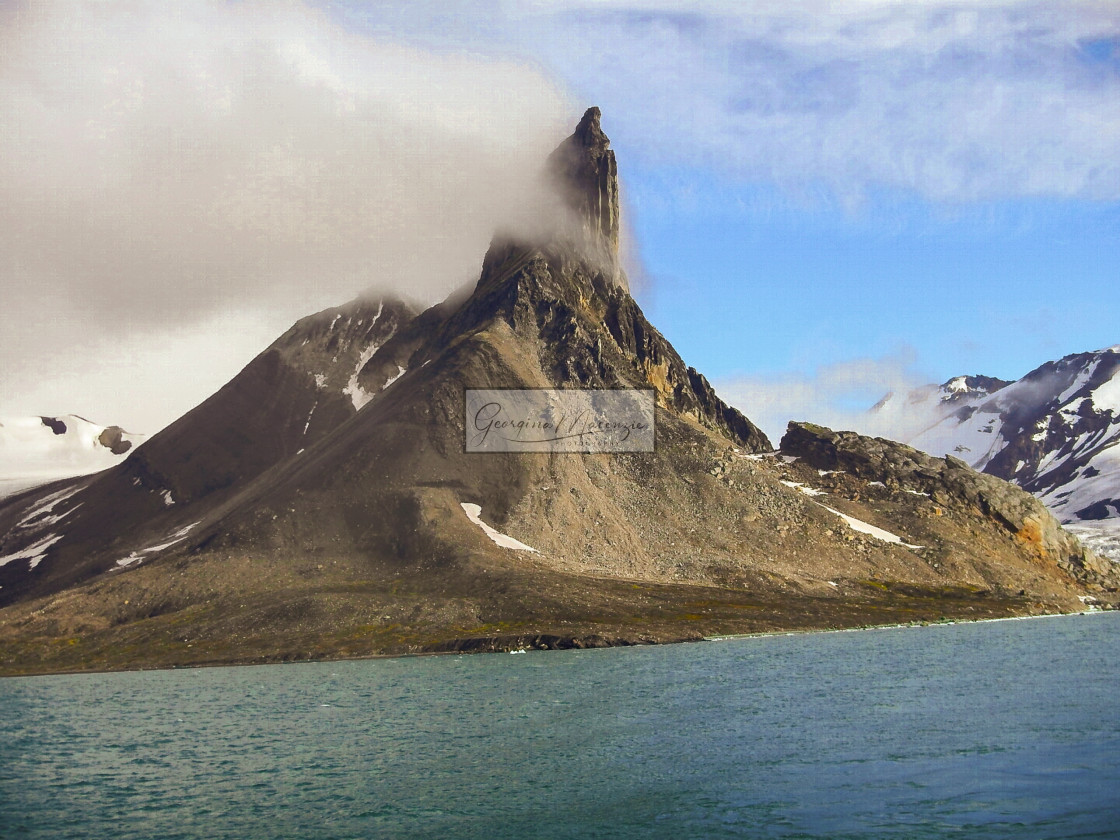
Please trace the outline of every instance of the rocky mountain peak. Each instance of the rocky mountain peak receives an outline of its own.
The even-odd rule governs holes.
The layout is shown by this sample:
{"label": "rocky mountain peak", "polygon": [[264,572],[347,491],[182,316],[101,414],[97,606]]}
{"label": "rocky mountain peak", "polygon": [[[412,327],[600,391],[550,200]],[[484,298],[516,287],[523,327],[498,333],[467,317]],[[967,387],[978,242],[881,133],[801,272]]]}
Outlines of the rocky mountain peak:
{"label": "rocky mountain peak", "polygon": [[550,158],[549,167],[561,197],[572,212],[579,231],[585,239],[585,245],[610,261],[611,265],[616,266],[618,261],[620,204],[616,159],[608,138],[601,128],[601,113],[599,108],[591,107],[586,111],[573,134],[560,144]]}
{"label": "rocky mountain peak", "polygon": [[598,107],[592,106],[586,110],[580,122],[576,127],[573,137],[581,146],[588,148],[597,147],[605,149],[609,146],[609,140],[601,129],[601,112]]}
{"label": "rocky mountain peak", "polygon": [[1010,381],[982,375],[967,375],[956,377],[940,385],[940,394],[942,402],[958,402],[975,396],[992,394],[1010,384]]}
{"label": "rocky mountain peak", "polygon": [[522,343],[521,356],[537,359],[550,387],[609,388],[649,388],[656,392],[658,405],[714,430],[753,453],[771,449],[768,438],[742,414],[722,401],[704,376],[686,365],[671,344],[649,323],[628,290],[626,276],[619,263],[619,189],[615,156],[601,127],[599,108],[588,109],[572,134],[562,141],[548,159],[548,170],[568,213],[561,223],[538,240],[496,235],[485,257],[479,280],[469,299],[441,324],[427,356],[454,345],[463,336],[489,330],[494,322],[502,321]]}

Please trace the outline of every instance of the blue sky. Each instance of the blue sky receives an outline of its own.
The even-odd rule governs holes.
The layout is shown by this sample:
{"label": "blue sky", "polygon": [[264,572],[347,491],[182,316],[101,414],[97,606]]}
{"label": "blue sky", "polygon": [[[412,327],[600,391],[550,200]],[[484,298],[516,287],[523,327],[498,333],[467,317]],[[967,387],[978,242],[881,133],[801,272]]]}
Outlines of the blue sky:
{"label": "blue sky", "polygon": [[[698,2],[600,2],[410,3],[319,2],[314,5],[192,3],[170,16],[164,3],[140,3],[113,14],[77,3],[56,4],[51,15],[0,18],[16,48],[0,64],[10,115],[5,188],[25,236],[0,243],[16,256],[0,266],[13,305],[4,357],[11,383],[0,398],[0,413],[87,412],[153,429],[214,390],[295,317],[351,297],[369,275],[408,279],[429,297],[466,279],[485,245],[486,227],[515,205],[531,161],[594,103],[621,164],[638,302],[684,356],[774,437],[791,417],[857,426],[858,410],[888,391],[969,372],[1016,378],[1048,359],[1120,342],[1120,8],[1109,2],[873,2]],[[44,90],[71,95],[68,110],[103,128],[75,150],[43,112]],[[45,265],[34,255],[48,225],[72,233],[77,258]],[[183,187],[183,148],[200,149],[196,185]],[[92,230],[73,219],[92,208],[114,224]],[[90,157],[102,163],[95,181],[86,170],[57,164]],[[143,172],[120,150],[156,149]],[[120,257],[120,243],[152,242],[151,253]],[[86,311],[72,304],[80,288],[102,289]],[[108,242],[93,273],[86,244]],[[49,338],[50,352],[26,353],[35,336]],[[220,231],[207,233],[216,207],[226,214]],[[62,49],[81,18],[84,41]],[[35,199],[46,191],[66,197],[47,206]],[[155,211],[146,183],[166,200]],[[381,247],[350,247],[359,236]],[[159,222],[168,201],[179,211]]]}
{"label": "blue sky", "polygon": [[[647,207],[639,185],[636,197],[642,252],[659,277],[642,295],[647,311],[665,333],[687,347],[694,364],[719,379],[764,375],[780,381],[791,372],[808,375],[832,362],[864,358],[895,361],[901,380],[942,381],[965,372],[1017,378],[1047,359],[1117,343],[1120,296],[1117,257],[1119,215],[1114,205],[1033,199],[980,204],[947,219],[925,204],[870,208],[853,215],[843,210],[759,211],[751,208],[752,189],[713,190],[725,200],[688,209]],[[868,377],[868,387],[856,389],[861,399],[874,402],[882,393],[876,382],[882,371]],[[712,330],[713,320],[726,326]]]}

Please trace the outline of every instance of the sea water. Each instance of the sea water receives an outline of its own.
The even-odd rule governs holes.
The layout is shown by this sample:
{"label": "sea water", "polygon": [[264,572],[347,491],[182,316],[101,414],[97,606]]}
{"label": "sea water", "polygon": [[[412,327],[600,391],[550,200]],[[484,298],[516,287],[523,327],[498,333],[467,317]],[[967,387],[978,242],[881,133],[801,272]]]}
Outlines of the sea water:
{"label": "sea water", "polygon": [[9,838],[666,838],[1120,838],[1120,613],[1044,619],[750,638],[663,647],[395,659],[352,662],[0,679],[0,837]]}

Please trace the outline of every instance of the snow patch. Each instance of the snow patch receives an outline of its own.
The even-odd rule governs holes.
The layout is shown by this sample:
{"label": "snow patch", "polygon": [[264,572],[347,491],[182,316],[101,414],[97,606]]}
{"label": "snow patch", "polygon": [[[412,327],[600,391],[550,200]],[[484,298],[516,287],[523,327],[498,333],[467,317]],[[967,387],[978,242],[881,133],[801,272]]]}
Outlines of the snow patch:
{"label": "snow patch", "polygon": [[1098,411],[1112,410],[1115,414],[1120,412],[1120,374],[1114,376],[1109,380],[1092,391],[1092,399],[1094,408]]}
{"label": "snow patch", "polygon": [[1099,555],[1120,564],[1120,519],[1108,519],[1091,522],[1079,522],[1066,524],[1062,526],[1079,539],[1082,544]]}
{"label": "snow patch", "polygon": [[[853,530],[863,533],[889,543],[901,545],[913,549],[919,549],[924,547],[904,542],[901,538],[894,534],[850,516],[818,502],[813,502],[819,506],[842,518]],[[809,497],[825,495],[823,491],[790,481],[782,481],[781,483],[787,486],[798,490]],[[870,482],[883,487],[882,482]]]}
{"label": "snow patch", "polygon": [[[52,518],[48,516],[56,505],[77,493],[83,486],[65,488],[48,495],[39,500],[27,514],[17,523],[16,527],[29,527],[59,521],[65,513]],[[42,522],[32,522],[40,518]]]}
{"label": "snow patch", "polygon": [[380,344],[375,342],[363,351],[354,372],[343,390],[344,395],[349,396],[356,411],[359,411],[372,400],[375,394],[365,391],[358,382],[358,376],[364,366],[379,348]]}
{"label": "snow patch", "polygon": [[145,555],[157,553],[171,547],[185,539],[187,535],[200,522],[194,522],[169,535],[169,541],[132,552],[126,557],[116,561],[117,570],[141,562],[145,559]]}
{"label": "snow patch", "polygon": [[1001,434],[995,434],[994,424],[999,420],[998,414],[994,415],[990,409],[978,411],[963,421],[954,413],[941,419],[920,433],[903,442],[936,457],[942,457],[947,454],[953,453],[963,457],[967,453],[966,460],[975,470],[979,470],[1007,445]]}
{"label": "snow patch", "polygon": [[528,551],[538,553],[537,550],[515,539],[497,531],[482,521],[480,517],[481,513],[481,506],[469,503],[459,503],[470,521],[480,527],[493,542],[500,546],[516,550]]}
{"label": "snow patch", "polygon": [[1063,406],[1059,409],[1059,413],[1065,420],[1068,426],[1074,424],[1080,416],[1081,406],[1086,402],[1086,398],[1082,397],[1075,400]]}
{"label": "snow patch", "polygon": [[815,489],[796,482],[782,480],[781,483],[788,487],[799,490],[802,493],[809,496],[814,496],[825,495],[825,491]]}
{"label": "snow patch", "polygon": [[[863,533],[885,542],[901,545],[913,549],[919,549],[923,547],[906,543],[901,538],[894,534],[845,514],[819,502],[814,501],[814,503],[844,520],[853,530]],[[824,492],[792,481],[781,481],[782,484],[798,490],[808,496],[815,496],[824,495]]]}
{"label": "snow patch", "polygon": [[920,549],[924,546],[915,545],[904,542],[899,536],[867,523],[815,501],[815,504],[829,511],[842,519],[854,530],[868,535],[885,542],[900,545],[912,549]]}
{"label": "snow patch", "polygon": [[386,389],[406,373],[406,368],[402,366],[398,365],[398,373],[388,379],[382,387],[382,392]]}
{"label": "snow patch", "polygon": [[82,506],[83,502],[78,504],[61,513],[48,515],[42,517],[32,524],[36,528],[40,528],[48,526],[53,526]]}
{"label": "snow patch", "polygon": [[1063,404],[1069,399],[1087,383],[1099,365],[1101,359],[1097,358],[1091,363],[1077,374],[1073,383],[1058,395],[1058,403]]}
{"label": "snow patch", "polygon": [[170,490],[165,490],[161,493],[165,506],[171,506],[175,504],[175,501]]}
{"label": "snow patch", "polygon": [[29,560],[29,571],[34,569],[44,558],[50,546],[62,539],[62,535],[49,535],[42,538],[33,544],[8,555],[0,556],[0,566],[19,560]]}
{"label": "snow patch", "polygon": [[[392,337],[393,331],[382,341],[374,341],[364,349],[360,355],[358,362],[343,392],[350,397],[356,411],[359,411],[374,398],[375,394],[365,391],[358,382],[358,377],[365,366],[381,346]],[[383,311],[383,302],[381,302],[377,312],[370,324],[371,330],[379,319]]]}

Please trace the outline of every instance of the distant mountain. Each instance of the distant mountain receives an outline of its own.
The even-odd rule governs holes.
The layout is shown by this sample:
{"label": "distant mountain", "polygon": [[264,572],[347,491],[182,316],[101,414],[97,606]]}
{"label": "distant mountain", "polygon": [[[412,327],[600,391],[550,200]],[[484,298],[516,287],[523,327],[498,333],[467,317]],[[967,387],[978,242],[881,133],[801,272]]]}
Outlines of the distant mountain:
{"label": "distant mountain", "polygon": [[1014,383],[983,377],[959,377],[939,387],[931,386],[902,396],[890,395],[872,410],[884,419],[904,420],[915,432],[904,442],[933,455],[954,454],[978,470],[1009,480],[1040,498],[1065,524],[1090,525],[1120,533],[1120,345],[1097,351],[1075,354],[1044,364]]}
{"label": "distant mountain", "polygon": [[[726,404],[647,319],[629,293],[618,255],[619,209],[616,160],[592,108],[547,162],[557,190],[557,217],[535,238],[497,235],[484,257],[477,284],[422,312],[393,298],[361,300],[302,319],[206,401],[158,434],[121,464],[95,476],[59,482],[0,501],[0,669],[7,673],[453,650],[580,646],[702,638],[704,634],[1077,610],[1089,598],[1109,604],[1120,597],[1120,582],[1029,494],[954,460],[934,461],[906,447],[809,426],[791,426],[779,453],[747,417]],[[631,451],[473,451],[479,415],[467,411],[471,389],[550,392],[548,406],[578,393],[600,402],[648,397],[653,445]],[[532,416],[507,419],[536,430]]]}
{"label": "distant mountain", "polygon": [[70,414],[54,417],[41,416],[10,418],[0,418],[0,497],[60,478],[85,475],[103,470],[120,463],[132,449],[144,440],[144,436],[128,432],[118,426],[101,426],[82,417]]}

